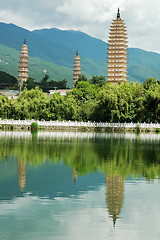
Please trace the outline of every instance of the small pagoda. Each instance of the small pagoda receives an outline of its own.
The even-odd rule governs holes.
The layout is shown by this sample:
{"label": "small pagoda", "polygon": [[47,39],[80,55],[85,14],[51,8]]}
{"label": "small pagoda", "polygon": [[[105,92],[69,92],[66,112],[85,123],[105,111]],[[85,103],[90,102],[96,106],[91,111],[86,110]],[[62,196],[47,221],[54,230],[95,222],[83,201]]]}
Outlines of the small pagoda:
{"label": "small pagoda", "polygon": [[113,20],[110,28],[108,50],[108,62],[107,81],[112,83],[116,83],[123,82],[127,80],[127,45],[128,47],[127,34],[126,27],[124,22],[125,21],[121,19],[120,14],[119,8],[118,7],[117,19]]}
{"label": "small pagoda", "polygon": [[24,82],[26,82],[28,78],[28,71],[29,73],[28,68],[28,48],[26,44],[26,40],[24,40],[24,44],[22,46],[20,56],[19,67],[19,71],[18,82],[21,90],[21,86],[22,87]]}
{"label": "small pagoda", "polygon": [[73,77],[73,87],[75,87],[78,80],[81,75],[81,68],[80,61],[80,57],[78,53],[78,49],[76,52],[76,54],[74,60],[74,68],[73,72],[74,70]]}

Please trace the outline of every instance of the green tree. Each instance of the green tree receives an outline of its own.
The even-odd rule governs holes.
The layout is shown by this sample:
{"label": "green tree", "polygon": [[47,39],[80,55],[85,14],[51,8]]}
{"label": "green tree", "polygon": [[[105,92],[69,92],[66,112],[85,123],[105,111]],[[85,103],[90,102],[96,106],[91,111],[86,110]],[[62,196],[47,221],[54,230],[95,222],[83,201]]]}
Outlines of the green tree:
{"label": "green tree", "polygon": [[84,82],[88,81],[87,77],[83,74],[84,75],[80,75],[78,81],[84,81]]}
{"label": "green tree", "polygon": [[61,118],[67,120],[78,120],[79,116],[79,107],[76,102],[76,99],[71,95],[67,95],[69,96],[64,96],[63,101],[61,105]]}
{"label": "green tree", "polygon": [[105,76],[99,76],[101,77],[95,76],[94,76],[88,81],[92,84],[97,84],[101,87],[105,84],[106,80]]}
{"label": "green tree", "polygon": [[107,121],[112,122],[119,118],[118,101],[118,90],[117,85],[112,85],[109,83],[108,83],[104,85],[97,95],[96,101],[95,112],[94,110],[93,116],[94,120],[99,121],[103,121],[103,122]]}
{"label": "green tree", "polygon": [[79,107],[79,115],[78,119],[81,120],[92,120],[89,118],[93,115],[91,113],[93,110],[93,108],[96,96],[99,90],[99,86],[91,84],[87,81],[86,82],[80,81],[77,85],[72,91],[69,95],[72,95],[76,102]]}
{"label": "green tree", "polygon": [[78,82],[82,82],[80,81],[87,82],[88,81],[87,77],[83,74],[84,75],[80,75],[78,81],[76,83],[75,88],[77,86]]}
{"label": "green tree", "polygon": [[49,98],[42,90],[37,87],[35,89],[29,90],[28,90],[25,88],[22,93],[17,99],[12,101],[12,109],[11,114],[12,118],[17,119],[48,119],[49,111],[48,105],[49,103]]}
{"label": "green tree", "polygon": [[145,96],[143,104],[144,106],[144,115],[142,120],[150,123],[151,122],[160,122],[160,86],[158,82],[154,79],[148,79],[146,83],[144,83],[145,85]]}
{"label": "green tree", "polygon": [[80,81],[79,83],[78,81],[76,88],[73,89],[71,93],[71,95],[73,95],[78,102],[80,104],[90,99],[94,99],[99,89],[95,86],[90,84],[88,81],[84,82],[85,81]]}
{"label": "green tree", "polygon": [[24,89],[25,87],[29,90],[31,90],[31,89],[36,87],[37,85],[35,81],[36,80],[30,77],[28,79],[23,85]]}
{"label": "green tree", "polygon": [[157,79],[153,78],[148,78],[145,82],[144,80],[143,87],[144,85],[144,89],[148,90],[150,88],[154,88],[155,84],[156,86],[158,82]]}
{"label": "green tree", "polygon": [[144,98],[141,99],[143,92],[143,88],[141,88],[136,82],[135,84],[129,83],[125,83],[118,85],[107,83],[101,89],[97,95],[95,108],[95,112],[93,114],[93,118],[98,121],[119,122],[128,122],[137,121],[139,116],[141,116],[140,111],[138,113],[138,111],[140,107],[142,111],[143,99]]}
{"label": "green tree", "polygon": [[79,115],[79,105],[78,107],[75,99],[74,99],[72,95],[61,96],[59,93],[56,93],[52,95],[49,102],[49,119],[54,120],[77,120]]}
{"label": "green tree", "polygon": [[11,100],[9,100],[6,96],[0,95],[0,118],[5,119],[10,118],[10,112],[11,104]]}
{"label": "green tree", "polygon": [[51,98],[50,96],[49,105],[49,119],[52,120],[61,120],[61,107],[63,100],[64,96],[62,96],[58,93],[54,93],[56,94],[52,94]]}

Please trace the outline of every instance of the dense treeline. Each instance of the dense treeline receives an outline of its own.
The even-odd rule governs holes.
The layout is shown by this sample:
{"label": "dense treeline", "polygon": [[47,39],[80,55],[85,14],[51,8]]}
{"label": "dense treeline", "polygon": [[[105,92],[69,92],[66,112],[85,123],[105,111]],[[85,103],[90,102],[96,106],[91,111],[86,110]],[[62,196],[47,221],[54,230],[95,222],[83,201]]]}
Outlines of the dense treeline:
{"label": "dense treeline", "polygon": [[[41,81],[37,82],[34,79],[30,77],[28,78],[27,83],[26,81],[23,85],[23,89],[24,88],[26,87],[29,91],[30,90],[33,88],[37,87],[41,88],[44,92],[48,92],[51,89],[57,88],[60,89],[66,89],[67,82],[65,79],[61,81],[59,81],[49,80],[49,76],[46,74],[42,79]],[[17,78],[5,72],[1,71],[0,72],[0,89],[4,89],[8,90],[13,89],[18,90],[18,82]]]}
{"label": "dense treeline", "polygon": [[76,87],[64,97],[58,94],[54,94],[49,98],[43,91],[36,87],[35,89],[30,90],[24,89],[21,95],[15,100],[10,100],[2,95],[0,98],[0,118],[21,119],[34,119],[57,120],[99,121],[118,122],[160,122],[160,83],[155,79],[149,79],[142,84],[134,83],[113,84],[107,83],[101,86],[98,84],[92,84],[88,81],[79,81]]}
{"label": "dense treeline", "polygon": [[0,72],[0,89],[17,89],[17,83],[18,83],[17,79],[13,76],[5,72],[1,71]]}
{"label": "dense treeline", "polygon": [[46,74],[42,79],[40,82],[36,82],[34,79],[29,77],[26,83],[23,84],[23,88],[25,88],[25,87],[29,90],[33,89],[33,88],[37,87],[41,88],[44,92],[48,92],[50,90],[55,88],[60,89],[66,89],[67,81],[65,79],[61,81],[59,81],[49,80],[49,76]]}

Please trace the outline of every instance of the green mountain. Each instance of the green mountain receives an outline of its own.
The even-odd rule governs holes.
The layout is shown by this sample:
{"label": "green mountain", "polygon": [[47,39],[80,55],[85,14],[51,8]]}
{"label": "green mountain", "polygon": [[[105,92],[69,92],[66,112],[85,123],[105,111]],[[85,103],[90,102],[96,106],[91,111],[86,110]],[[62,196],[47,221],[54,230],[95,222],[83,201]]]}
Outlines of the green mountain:
{"label": "green mountain", "polygon": [[136,48],[129,48],[128,53],[128,79],[129,81],[133,81],[137,80],[138,82],[142,82],[148,78],[150,77],[159,79],[160,81],[160,54],[154,52],[150,52],[146,51]]}
{"label": "green mountain", "polygon": [[78,49],[81,55],[92,59],[92,60],[104,63],[106,62],[106,58],[107,44],[103,41],[92,37],[82,32],[78,31],[68,30],[68,31],[55,28],[51,28],[53,29],[46,29],[36,30],[32,32],[35,33],[49,41],[51,39],[56,44],[58,43],[66,47],[74,52]]}
{"label": "green mountain", "polygon": [[[46,72],[50,76],[50,80],[61,80],[66,79],[68,83],[68,86],[72,87],[72,83],[73,63],[75,52],[78,48],[81,60],[82,73],[86,75],[88,78],[94,75],[106,75],[107,45],[104,41],[97,39],[79,31],[63,31],[55,28],[30,31],[11,24],[0,23],[0,71],[5,71],[17,77],[18,75],[18,68],[20,51],[24,38],[26,39],[29,50],[29,76],[35,78],[36,81],[40,81]],[[129,48],[128,53],[128,80],[141,82],[145,80],[149,77],[154,77],[160,80],[160,54],[149,52],[139,49]]]}

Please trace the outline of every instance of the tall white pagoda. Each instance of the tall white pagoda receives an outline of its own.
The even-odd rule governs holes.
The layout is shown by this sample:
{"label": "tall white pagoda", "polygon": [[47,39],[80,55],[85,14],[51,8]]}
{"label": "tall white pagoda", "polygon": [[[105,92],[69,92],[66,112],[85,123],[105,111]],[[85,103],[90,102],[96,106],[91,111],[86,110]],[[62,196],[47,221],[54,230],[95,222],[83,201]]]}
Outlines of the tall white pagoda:
{"label": "tall white pagoda", "polygon": [[112,83],[116,83],[123,82],[127,80],[127,45],[128,47],[127,34],[126,27],[124,22],[125,21],[121,19],[120,14],[119,8],[118,7],[117,19],[113,20],[110,28],[108,50],[108,64],[107,69],[108,67],[107,76],[107,81]]}

